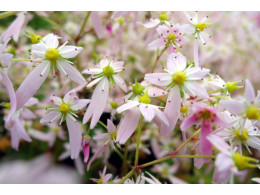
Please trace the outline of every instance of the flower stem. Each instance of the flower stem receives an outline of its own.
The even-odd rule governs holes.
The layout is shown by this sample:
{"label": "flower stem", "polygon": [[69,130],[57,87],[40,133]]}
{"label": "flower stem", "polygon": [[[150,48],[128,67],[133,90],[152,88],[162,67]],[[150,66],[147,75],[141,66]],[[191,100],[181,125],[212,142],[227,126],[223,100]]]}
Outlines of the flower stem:
{"label": "flower stem", "polygon": [[168,46],[167,46],[159,53],[161,54],[157,55],[155,63],[154,62],[152,69],[152,71],[153,73],[155,69],[157,64],[163,53],[167,50]]}
{"label": "flower stem", "polygon": [[19,12],[21,11],[7,11],[5,12],[0,14],[0,19],[3,19],[10,16],[14,15]]}
{"label": "flower stem", "polygon": [[126,176],[122,178],[122,180],[117,184],[122,184],[135,173],[136,169],[134,167]]}
{"label": "flower stem", "polygon": [[76,44],[82,37],[81,36],[81,35],[83,32],[85,27],[90,15],[91,11],[88,11],[86,14],[86,15],[82,24],[79,32],[75,39]]}
{"label": "flower stem", "polygon": [[128,151],[128,147],[130,140],[130,139],[126,142],[125,147],[123,159],[122,166],[123,166],[122,169],[122,174],[124,175],[126,173],[127,167],[126,160],[127,162]]}
{"label": "flower stem", "polygon": [[12,59],[12,61],[32,61],[32,59]]}
{"label": "flower stem", "polygon": [[168,160],[174,158],[214,158],[212,159],[216,158],[216,156],[210,155],[171,155],[173,154],[169,155],[165,157],[149,162],[138,166],[137,167],[138,170],[152,165],[155,164]]}
{"label": "flower stem", "polygon": [[98,123],[104,127],[106,130],[107,128],[107,127],[102,121],[98,121]]}
{"label": "flower stem", "polygon": [[135,157],[135,163],[134,165],[136,165],[133,167],[137,167],[138,163],[139,155],[139,151],[140,139],[142,126],[142,122],[143,116],[141,115],[138,126],[137,129],[138,127],[137,138],[137,143]]}

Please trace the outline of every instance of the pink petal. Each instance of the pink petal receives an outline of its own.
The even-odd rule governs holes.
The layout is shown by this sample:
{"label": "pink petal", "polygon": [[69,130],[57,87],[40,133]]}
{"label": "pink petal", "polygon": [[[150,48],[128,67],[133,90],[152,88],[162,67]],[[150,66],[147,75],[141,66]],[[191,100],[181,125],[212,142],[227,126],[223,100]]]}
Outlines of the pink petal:
{"label": "pink petal", "polygon": [[208,99],[209,97],[208,93],[207,93],[206,89],[196,82],[192,81],[186,81],[184,84],[184,88],[188,94],[194,97],[198,96],[199,98],[203,98]]}
{"label": "pink petal", "polygon": [[155,115],[166,125],[169,126],[169,122],[168,119],[164,113],[158,108],[154,108]]}
{"label": "pink petal", "polygon": [[101,19],[97,12],[96,11],[92,11],[90,15],[90,19],[91,17],[93,27],[99,39],[104,38],[103,32],[103,28]]}
{"label": "pink petal", "polygon": [[149,86],[148,89],[148,95],[151,97],[156,97],[165,95],[167,93],[165,91],[156,87]]}
{"label": "pink petal", "polygon": [[42,57],[43,57],[44,59],[45,55],[47,49],[44,43],[41,42],[37,44],[33,44],[32,47],[32,54],[36,54],[37,56]]}
{"label": "pink petal", "polygon": [[154,84],[160,86],[165,86],[169,85],[172,81],[172,76],[168,73],[149,73],[151,74],[146,74],[144,79],[148,82],[152,84]]}
{"label": "pink petal", "polygon": [[251,103],[253,103],[256,97],[254,89],[251,83],[248,79],[246,79],[245,92],[245,96],[247,101]]}
{"label": "pink petal", "polygon": [[169,93],[167,100],[167,102],[165,108],[164,113],[167,117],[169,122],[169,126],[163,123],[161,123],[160,132],[161,135],[166,136],[170,136],[175,127],[176,124],[179,116],[181,103],[181,100],[179,88],[178,86],[174,86]]}
{"label": "pink petal", "polygon": [[104,145],[97,150],[97,151],[92,157],[88,163],[87,168],[88,171],[93,161],[100,156],[106,147],[107,145],[106,144]]}
{"label": "pink petal", "polygon": [[182,123],[180,127],[182,131],[186,131],[186,129],[197,123],[199,121],[199,117],[195,114],[194,114],[188,118],[185,119]]}
{"label": "pink petal", "polygon": [[123,117],[123,119],[122,117],[118,126],[117,138],[115,139],[121,144],[125,144],[125,143],[131,136],[134,132],[137,127],[140,117],[140,112],[138,108],[132,108],[132,109],[127,111]]}
{"label": "pink petal", "polygon": [[[200,144],[199,146],[201,150],[201,154],[204,155],[211,155],[212,153],[212,145],[207,138],[207,136],[211,134],[211,122],[208,120],[203,120],[202,123],[201,127],[200,140]],[[205,159],[207,161],[211,159]]]}
{"label": "pink petal", "polygon": [[153,119],[155,115],[155,113],[153,107],[148,105],[142,104],[141,105],[140,103],[139,108],[143,116],[146,121],[151,122]]}
{"label": "pink petal", "polygon": [[240,114],[244,111],[245,107],[244,104],[238,101],[234,100],[221,100],[219,103],[219,105],[223,107],[229,111],[230,113],[235,114]]}
{"label": "pink petal", "polygon": [[210,71],[211,70],[203,68],[197,67],[193,67],[195,68],[189,68],[186,73],[186,76],[187,80],[200,80],[207,75]]}
{"label": "pink petal", "polygon": [[149,44],[148,43],[148,47],[160,47],[165,45],[166,43],[163,38],[158,38],[160,39],[157,39],[153,41]]}
{"label": "pink petal", "polygon": [[0,44],[0,53],[1,55],[4,51],[7,45],[11,38],[9,38],[5,40],[3,44]]}
{"label": "pink petal", "polygon": [[111,19],[115,19],[122,16],[126,15],[127,11],[115,11],[111,17]]}
{"label": "pink petal", "polygon": [[44,116],[40,121],[40,123],[45,124],[53,122],[59,119],[60,119],[61,115],[61,113],[59,111],[55,110],[56,111],[52,111],[48,113],[45,115]]}
{"label": "pink petal", "polygon": [[180,27],[181,32],[186,34],[190,34],[190,35],[195,33],[196,31],[196,29],[194,25],[190,24],[185,24]]}
{"label": "pink petal", "polygon": [[120,113],[135,107],[140,104],[139,103],[138,101],[128,101],[128,102],[124,104],[119,107],[118,107],[116,111],[118,112],[116,113]]}
{"label": "pink petal", "polygon": [[89,68],[91,69],[86,69],[81,73],[88,74],[98,74],[102,72],[103,72],[101,68]]}
{"label": "pink petal", "polygon": [[169,27],[161,25],[157,27],[156,30],[160,37],[162,34],[165,36],[167,35],[167,31],[170,31]]}
{"label": "pink petal", "polygon": [[46,61],[44,61],[33,70],[25,79],[20,86],[16,92],[17,106],[18,111],[32,96],[36,93],[46,78],[47,77],[50,70],[50,62]]}
{"label": "pink petal", "polygon": [[109,134],[110,133],[114,132],[116,128],[112,121],[108,119],[107,122],[107,126]]}
{"label": "pink petal", "polygon": [[5,54],[0,54],[1,64],[3,67],[8,67],[11,63],[11,61],[13,57],[13,55],[9,53],[3,53]]}
{"label": "pink petal", "polygon": [[71,155],[71,159],[76,159],[78,156],[81,149],[82,134],[81,130],[80,125],[76,119],[75,118],[74,120],[72,116],[68,114],[66,117],[66,122],[68,129],[69,135],[70,147]]}
{"label": "pink petal", "polygon": [[20,117],[21,115],[23,119],[34,119],[38,117],[33,113],[33,112],[26,108],[23,108],[21,114],[20,112]]}
{"label": "pink petal", "polygon": [[56,105],[61,105],[62,103],[62,99],[61,98],[54,95],[53,95],[49,98],[50,100],[50,101]]}
{"label": "pink petal", "polygon": [[127,87],[124,81],[121,77],[117,75],[113,75],[113,77],[117,85],[126,93],[127,93]]}
{"label": "pink petal", "polygon": [[109,89],[109,84],[107,79],[105,78],[101,80],[96,87],[93,93],[91,101],[86,113],[83,119],[83,122],[84,124],[92,117],[90,128],[93,129],[99,120],[105,108],[107,102]]}
{"label": "pink petal", "polygon": [[146,28],[151,28],[155,27],[160,24],[160,20],[158,19],[153,19],[149,20],[146,24],[145,22],[144,24],[139,22],[138,24],[139,24]]}
{"label": "pink petal", "polygon": [[[78,70],[71,65],[67,62],[64,60],[60,60],[58,61],[57,62],[57,66],[60,72],[61,72],[67,76],[73,81],[79,84],[84,84],[86,82],[85,79]],[[65,74],[64,72],[65,70]]]}
{"label": "pink petal", "polygon": [[82,50],[84,48],[80,47],[79,47],[67,45],[68,46],[64,46],[59,50],[59,54],[64,58],[73,58],[77,56]]}
{"label": "pink petal", "polygon": [[198,39],[195,39],[194,44],[194,59],[195,67],[199,67],[199,52]]}
{"label": "pink petal", "polygon": [[81,99],[79,100],[78,100],[77,104],[72,105],[71,108],[73,110],[80,110],[87,106],[90,102],[90,100],[88,99]]}
{"label": "pink petal", "polygon": [[3,81],[8,93],[11,105],[11,106],[10,110],[6,119],[6,122],[10,120],[10,119],[14,113],[15,112],[17,103],[16,102],[16,96],[11,82],[8,76],[5,71],[5,70],[1,71],[0,72],[2,76]]}
{"label": "pink petal", "polygon": [[213,134],[211,134],[207,136],[207,138],[211,143],[213,145],[217,148],[222,152],[225,153],[230,153],[228,152],[230,148],[230,147],[224,140],[217,136]]}

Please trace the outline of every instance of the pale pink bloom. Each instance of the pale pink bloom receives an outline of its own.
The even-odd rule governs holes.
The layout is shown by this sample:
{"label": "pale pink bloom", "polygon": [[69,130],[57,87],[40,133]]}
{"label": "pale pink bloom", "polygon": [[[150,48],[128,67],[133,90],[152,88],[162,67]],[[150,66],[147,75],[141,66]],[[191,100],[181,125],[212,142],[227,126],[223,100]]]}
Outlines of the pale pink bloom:
{"label": "pale pink bloom", "polygon": [[17,42],[21,31],[24,26],[25,26],[26,20],[26,14],[25,12],[21,12],[19,13],[18,13],[16,18],[7,29],[2,35],[0,39],[4,41],[5,41],[12,37],[15,42]]}
{"label": "pale pink bloom", "polygon": [[66,184],[79,183],[80,181],[79,175],[72,169],[70,167],[62,165],[54,165],[53,160],[49,154],[45,154],[40,156],[29,161],[21,160],[2,162],[0,166],[0,183],[3,184]]}
{"label": "pale pink bloom", "polygon": [[64,74],[69,78],[75,82],[79,84],[85,83],[84,77],[70,64],[74,64],[66,59],[73,58],[77,56],[82,49],[82,47],[70,46],[66,46],[67,42],[65,42],[62,46],[58,47],[59,45],[59,37],[53,34],[49,34],[43,38],[40,43],[32,45],[32,53],[39,57],[39,58],[35,60],[42,60],[43,62],[38,65],[25,79],[20,86],[16,92],[17,104],[17,109],[21,108],[25,102],[35,94],[42,84],[47,77],[51,69],[52,69],[54,77],[57,69]]}
{"label": "pale pink bloom", "polygon": [[91,178],[92,181],[97,183],[100,184],[107,184],[112,177],[112,174],[106,174],[107,167],[105,166],[102,172],[100,170],[99,173],[100,178],[96,179],[95,178]]}
{"label": "pale pink bloom", "polygon": [[199,21],[197,11],[194,17],[192,17],[186,12],[184,12],[187,19],[187,20],[191,23],[182,25],[181,28],[182,29],[184,33],[191,34],[195,36],[194,47],[194,58],[195,66],[199,66],[199,56],[198,52],[199,52],[198,38],[200,39],[203,44],[204,46],[208,40],[211,36],[206,33],[205,32],[206,27],[210,25],[209,21],[208,20],[208,16],[204,17],[201,21]]}
{"label": "pale pink bloom", "polygon": [[148,47],[155,47],[168,46],[168,52],[169,54],[174,53],[176,53],[177,46],[178,47],[182,48],[182,46],[187,40],[183,35],[181,31],[180,26],[179,24],[173,25],[171,24],[169,27],[160,25],[160,26],[156,28],[157,33],[159,34],[160,38],[155,40],[148,45]]}
{"label": "pale pink bloom", "polygon": [[209,73],[209,69],[207,69],[196,67],[192,67],[190,66],[186,68],[187,62],[185,57],[180,53],[175,54],[169,54],[167,62],[167,69],[163,69],[167,72],[165,73],[151,73],[145,75],[145,80],[153,84],[160,86],[166,86],[169,91],[167,101],[164,112],[166,115],[170,123],[169,127],[162,124],[160,128],[161,134],[165,136],[169,136],[172,132],[175,126],[178,119],[180,113],[180,109],[182,98],[190,96],[194,97],[205,98],[209,97],[206,90],[197,82],[201,80]]}
{"label": "pale pink bloom", "polygon": [[[63,153],[62,152],[58,158],[59,162],[60,161],[64,160],[70,157],[71,155],[71,149],[70,144],[66,143],[62,146],[64,146],[65,150]],[[73,159],[74,163],[75,166],[78,172],[82,175],[84,174],[84,165],[82,160],[80,156],[76,157],[78,158]]]}
{"label": "pale pink bloom", "polygon": [[88,163],[87,168],[88,171],[92,163],[96,158],[100,157],[103,152],[107,147],[111,145],[111,149],[112,148],[116,147],[114,146],[116,135],[117,130],[115,126],[112,121],[108,119],[107,122],[107,128],[108,132],[106,133],[100,134],[94,137],[93,139],[97,141],[99,141],[103,143],[101,147],[99,147],[95,153],[91,158]]}
{"label": "pale pink bloom", "polygon": [[[182,123],[180,127],[184,135],[185,133],[187,128],[191,127],[191,126],[196,124],[201,123],[201,129],[199,145],[199,154],[204,155],[211,155],[212,153],[212,146],[210,142],[208,141],[206,137],[212,132],[213,124],[215,124],[221,127],[223,127],[227,126],[227,124],[218,108],[206,107],[206,105],[197,103],[197,104],[192,107],[193,108],[193,112],[190,117],[185,119]],[[204,162],[207,162],[211,159],[203,159]]]}
{"label": "pale pink bloom", "polygon": [[99,65],[96,66],[96,68],[87,69],[83,71],[83,73],[93,75],[91,78],[94,80],[88,84],[87,87],[90,88],[95,85],[97,84],[92,96],[91,102],[84,116],[83,121],[84,124],[88,122],[91,117],[92,117],[90,127],[92,129],[95,127],[101,116],[105,108],[108,99],[109,89],[109,83],[112,83],[113,85],[117,85],[125,92],[127,92],[127,87],[124,81],[124,80],[117,74],[123,70],[124,61],[115,61],[117,62],[110,61],[106,60],[108,59],[104,59],[100,61]]}
{"label": "pale pink bloom", "polygon": [[36,117],[36,115],[26,107],[28,107],[34,105],[38,103],[38,100],[35,98],[31,98],[24,106],[24,107],[19,110],[16,110],[12,116],[11,116],[10,120],[5,123],[5,127],[11,132],[11,141],[12,147],[16,150],[18,150],[19,146],[20,139],[23,139],[28,142],[31,142],[31,139],[27,133],[26,129],[25,131],[23,120],[26,119],[35,119]]}
{"label": "pale pink bloom", "polygon": [[85,163],[87,162],[89,158],[90,148],[90,139],[87,137],[83,137],[82,142],[81,146],[82,144],[82,149],[84,157],[84,163]]}
{"label": "pale pink bloom", "polygon": [[151,122],[156,117],[163,123],[167,126],[169,125],[169,122],[167,118],[163,112],[159,109],[159,107],[148,103],[144,103],[140,101],[134,100],[136,101],[129,100],[124,104],[118,108],[117,107],[117,112],[120,113],[126,111],[125,115],[124,115],[119,124],[118,128],[117,139],[116,139],[120,144],[124,144],[134,132],[138,124],[140,117],[140,113],[141,113],[146,121]]}
{"label": "pale pink bloom", "polygon": [[77,158],[79,154],[81,148],[82,134],[80,125],[76,119],[73,117],[77,117],[76,113],[83,108],[91,101],[87,99],[79,99],[76,95],[75,91],[69,91],[64,97],[63,99],[59,98],[60,97],[52,96],[50,97],[51,101],[54,105],[54,108],[49,108],[50,112],[43,117],[40,121],[41,124],[51,123],[60,119],[60,121],[59,126],[63,121],[67,121],[66,122],[68,129],[70,139],[71,157],[73,159]]}
{"label": "pale pink bloom", "polygon": [[217,182],[218,183],[233,183],[233,179],[234,175],[241,175],[242,173],[243,172],[239,171],[235,164],[233,157],[234,152],[226,142],[222,139],[215,135],[211,134],[212,135],[207,136],[207,138],[220,152],[217,156],[216,160],[215,161],[215,170],[213,176],[213,180]]}
{"label": "pale pink bloom", "polygon": [[64,130],[59,127],[58,127],[52,123],[50,124],[48,124],[50,131],[46,133],[42,131],[33,129],[29,129],[28,134],[29,132],[30,136],[38,140],[44,141],[48,143],[49,147],[52,147],[54,144],[57,138],[62,139],[60,140],[65,140],[66,138],[66,136]]}
{"label": "pale pink bloom", "polygon": [[232,117],[230,124],[225,128],[221,128],[214,133],[226,141],[229,141],[232,147],[238,147],[238,151],[242,154],[242,144],[246,147],[250,154],[252,153],[250,149],[249,150],[249,146],[258,150],[260,150],[260,138],[259,140],[260,133],[258,129],[250,120],[246,119],[245,121],[240,119],[236,117]]}
{"label": "pale pink bloom", "polygon": [[112,14],[111,19],[115,19],[119,17],[125,16],[127,13],[127,11],[116,11]]}
{"label": "pale pink bloom", "polygon": [[222,100],[220,101],[220,105],[225,108],[232,114],[239,115],[247,118],[251,120],[260,120],[259,110],[260,108],[260,93],[259,89],[256,97],[256,95],[253,87],[250,81],[247,78],[245,88],[245,100],[243,101],[233,100]]}
{"label": "pale pink bloom", "polygon": [[103,30],[102,21],[97,11],[92,11],[90,15],[90,16],[92,23],[94,29],[99,39],[105,38],[104,37]]}
{"label": "pale pink bloom", "polygon": [[6,119],[5,118],[6,122],[8,122],[14,113],[16,109],[16,98],[12,83],[11,82],[9,78],[5,69],[11,64],[11,60],[13,57],[13,55],[9,53],[4,53],[4,51],[10,39],[10,38],[3,43],[5,44],[0,44],[0,75],[2,76],[3,82],[5,86],[8,93],[11,105],[11,107],[8,115]]}

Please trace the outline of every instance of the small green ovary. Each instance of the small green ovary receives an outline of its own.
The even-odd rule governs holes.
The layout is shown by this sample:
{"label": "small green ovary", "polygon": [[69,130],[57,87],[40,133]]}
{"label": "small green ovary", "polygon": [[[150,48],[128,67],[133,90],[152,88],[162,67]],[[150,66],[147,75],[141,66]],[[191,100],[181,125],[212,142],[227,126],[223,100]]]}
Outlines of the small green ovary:
{"label": "small green ovary", "polygon": [[50,48],[46,50],[45,57],[46,59],[52,62],[54,62],[58,60],[60,55],[59,54],[58,50],[54,48]]}
{"label": "small green ovary", "polygon": [[169,19],[165,12],[162,12],[159,16],[159,20],[162,21],[168,21]]}
{"label": "small green ovary", "polygon": [[210,23],[204,23],[200,22],[196,24],[196,29],[199,31],[203,31],[206,27],[210,25]]}
{"label": "small green ovary", "polygon": [[241,141],[244,142],[242,141],[247,141],[249,136],[248,132],[246,131],[248,130],[243,129],[241,133],[240,134],[240,130],[237,130],[236,133],[236,138]]}
{"label": "small green ovary", "polygon": [[136,95],[140,95],[143,91],[143,86],[137,82],[135,83],[137,84],[133,85],[133,87],[132,92]]}
{"label": "small green ovary", "polygon": [[114,73],[114,71],[112,67],[108,65],[109,66],[104,67],[103,70],[104,75],[108,77],[112,77]]}
{"label": "small green ovary", "polygon": [[59,106],[59,111],[63,114],[67,114],[70,110],[70,109],[69,105],[68,105],[64,103]]}
{"label": "small green ovary", "polygon": [[168,39],[171,43],[171,41],[175,41],[176,37],[174,34],[170,34],[168,35]]}
{"label": "small green ovary", "polygon": [[248,119],[253,120],[260,120],[260,118],[259,109],[254,106],[251,106],[247,108],[246,115]]}
{"label": "small green ovary", "polygon": [[139,101],[142,103],[146,104],[150,104],[151,102],[151,100],[148,95],[148,91],[146,91],[144,95],[139,97]]}
{"label": "small green ovary", "polygon": [[178,71],[172,75],[172,80],[174,84],[178,85],[182,85],[186,79],[186,76],[184,72],[182,71]]}

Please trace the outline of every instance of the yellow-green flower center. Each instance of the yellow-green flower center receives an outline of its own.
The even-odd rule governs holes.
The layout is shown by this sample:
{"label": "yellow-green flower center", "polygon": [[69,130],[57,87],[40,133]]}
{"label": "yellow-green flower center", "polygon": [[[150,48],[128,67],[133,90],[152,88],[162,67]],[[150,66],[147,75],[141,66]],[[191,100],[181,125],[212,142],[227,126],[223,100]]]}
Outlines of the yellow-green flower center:
{"label": "yellow-green flower center", "polygon": [[188,106],[186,105],[184,105],[180,107],[180,112],[183,114],[187,112],[188,108]]}
{"label": "yellow-green flower center", "polygon": [[103,68],[103,72],[105,76],[110,77],[114,74],[114,72],[113,68],[108,65],[109,66],[107,66]]}
{"label": "yellow-green flower center", "polygon": [[33,44],[35,44],[39,43],[39,42],[42,38],[42,36],[34,34],[34,33],[29,32],[30,35],[28,35],[26,36],[30,39]]}
{"label": "yellow-green flower center", "polygon": [[145,104],[150,104],[151,100],[148,95],[148,90],[147,90],[144,95],[139,97],[139,101]]}
{"label": "yellow-green flower center", "polygon": [[246,168],[257,167],[255,166],[257,165],[252,163],[256,163],[259,161],[255,159],[250,157],[244,156],[239,153],[234,153],[232,157],[236,166],[239,170],[242,170]]}
{"label": "yellow-green flower center", "polygon": [[172,79],[173,83],[178,85],[182,85],[186,79],[186,77],[185,73],[181,71],[177,71],[177,72],[173,74]]}
{"label": "yellow-green flower center", "polygon": [[169,34],[168,36],[168,40],[171,41],[175,41],[176,37],[174,34]]}
{"label": "yellow-green flower center", "polygon": [[143,90],[143,86],[137,82],[135,83],[137,84],[133,85],[133,87],[132,92],[136,95],[137,95],[141,94]]}
{"label": "yellow-green flower center", "polygon": [[210,23],[204,23],[200,22],[196,24],[196,29],[199,31],[203,31],[206,27],[210,25]]}
{"label": "yellow-green flower center", "polygon": [[260,116],[258,108],[254,107],[256,106],[250,106],[252,107],[248,107],[246,113],[247,118],[253,120],[260,120]]}
{"label": "yellow-green flower center", "polygon": [[59,106],[59,111],[63,114],[64,114],[68,113],[70,109],[69,105],[68,105],[64,103]]}
{"label": "yellow-green flower center", "polygon": [[101,177],[97,182],[97,184],[103,184],[103,179]]}
{"label": "yellow-green flower center", "polygon": [[114,140],[116,139],[117,133],[116,131],[111,134],[110,135],[111,139]]}
{"label": "yellow-green flower center", "polygon": [[240,141],[244,141],[248,140],[249,135],[247,131],[246,131],[244,128],[240,134],[240,130],[237,130],[236,133],[236,138],[240,140]]}
{"label": "yellow-green flower center", "polygon": [[167,13],[162,12],[159,16],[159,20],[162,21],[168,21],[169,19],[167,15],[165,14]]}
{"label": "yellow-green flower center", "polygon": [[59,54],[58,50],[54,48],[51,48],[47,49],[47,50],[45,54],[46,59],[52,62],[53,62],[57,61],[60,55]]}
{"label": "yellow-green flower center", "polygon": [[212,119],[213,117],[213,113],[206,109],[200,112],[200,118],[204,119],[205,121],[205,119],[208,120]]}

